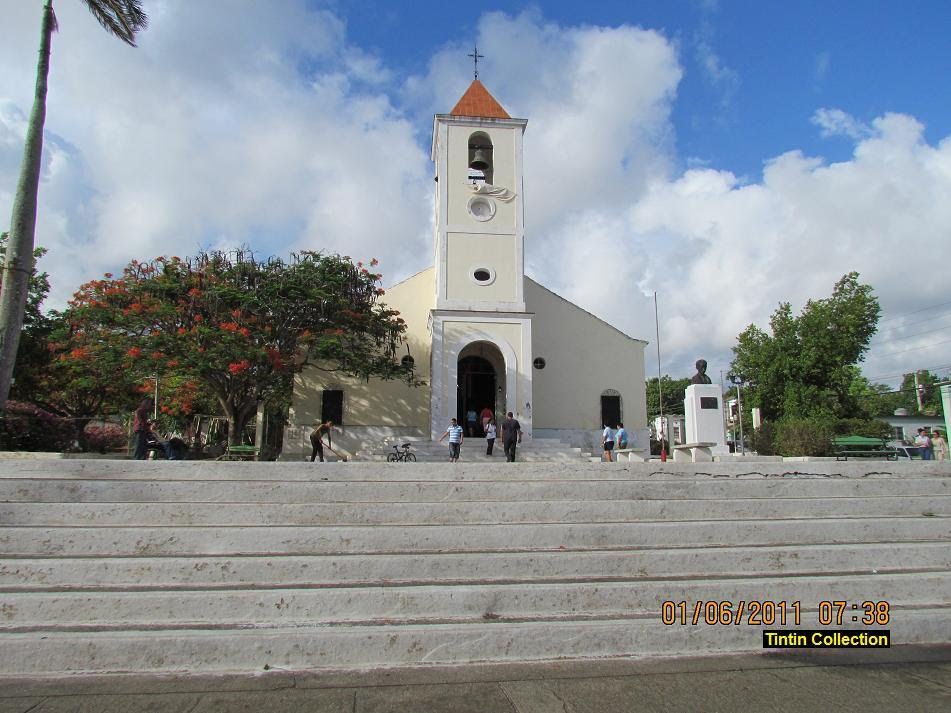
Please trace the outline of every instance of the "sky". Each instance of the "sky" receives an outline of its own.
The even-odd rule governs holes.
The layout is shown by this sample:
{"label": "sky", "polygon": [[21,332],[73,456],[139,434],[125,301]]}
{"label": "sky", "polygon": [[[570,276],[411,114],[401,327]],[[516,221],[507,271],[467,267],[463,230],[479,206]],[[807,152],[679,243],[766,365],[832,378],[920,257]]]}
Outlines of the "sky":
{"label": "sky", "polygon": [[[883,312],[862,369],[871,380],[898,388],[902,374],[920,369],[951,376],[951,81],[951,2],[688,0],[506,3],[386,2],[379,0],[142,0],[151,22],[133,49],[105,33],[79,0],[55,0],[60,28],[53,45],[36,243],[49,251],[39,264],[53,284],[46,308],[61,308],[80,284],[139,259],[248,245],[264,257],[307,248],[379,261],[387,285],[433,264],[433,168],[430,157],[433,114],[448,113],[473,79],[472,47],[478,45],[480,79],[512,117],[528,119],[525,143],[526,274],[632,336],[647,340],[647,376],[658,374],[654,293],[659,317],[661,373],[690,377],[695,359],[706,358],[713,380],[728,369],[737,335],[750,323],[768,331],[769,317],[782,301],[798,313],[807,300],[829,297],[836,280],[852,270],[874,288]],[[41,0],[0,0],[0,226],[8,220],[33,93]]]}

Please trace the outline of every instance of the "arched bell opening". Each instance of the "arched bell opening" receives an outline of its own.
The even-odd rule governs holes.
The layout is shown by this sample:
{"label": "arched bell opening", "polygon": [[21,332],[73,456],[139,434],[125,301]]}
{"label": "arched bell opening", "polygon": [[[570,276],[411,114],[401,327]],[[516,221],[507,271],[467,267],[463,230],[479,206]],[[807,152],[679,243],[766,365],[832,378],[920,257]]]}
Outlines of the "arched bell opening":
{"label": "arched bell opening", "polygon": [[[477,437],[484,436],[481,414],[486,407],[491,409],[496,420],[505,407],[504,360],[502,353],[493,343],[480,341],[468,345],[460,352],[457,371],[457,418],[466,430],[466,434]],[[470,422],[468,418],[470,410],[476,413],[475,425],[470,434]]]}
{"label": "arched bell opening", "polygon": [[471,181],[492,184],[494,171],[493,158],[493,147],[490,137],[484,132],[475,132],[468,139],[468,161],[469,177]]}

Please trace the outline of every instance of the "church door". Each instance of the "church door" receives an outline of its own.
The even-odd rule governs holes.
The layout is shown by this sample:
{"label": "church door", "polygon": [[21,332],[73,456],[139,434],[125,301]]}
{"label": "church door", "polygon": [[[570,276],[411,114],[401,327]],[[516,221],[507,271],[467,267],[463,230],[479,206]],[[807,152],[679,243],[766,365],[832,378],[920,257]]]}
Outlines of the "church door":
{"label": "church door", "polygon": [[477,424],[473,436],[484,436],[478,415],[487,406],[494,411],[496,406],[496,373],[491,363],[485,358],[478,356],[467,356],[458,361],[458,383],[457,416],[459,423],[466,428],[466,434],[470,436],[467,421],[467,413],[473,409],[477,415]]}
{"label": "church door", "polygon": [[620,394],[613,390],[609,390],[601,396],[601,426],[610,426],[614,429],[621,421],[621,399]]}

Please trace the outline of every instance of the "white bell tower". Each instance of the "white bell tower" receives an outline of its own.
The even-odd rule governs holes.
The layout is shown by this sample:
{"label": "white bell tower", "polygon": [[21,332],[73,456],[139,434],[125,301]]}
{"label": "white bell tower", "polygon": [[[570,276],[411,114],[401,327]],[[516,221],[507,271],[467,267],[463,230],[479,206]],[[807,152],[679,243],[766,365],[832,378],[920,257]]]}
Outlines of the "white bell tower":
{"label": "white bell tower", "polygon": [[[527,435],[531,433],[532,392],[531,387],[531,315],[525,312],[522,142],[527,120],[511,118],[477,78],[449,114],[435,115],[432,151],[436,171],[435,214],[435,307],[431,316],[433,334],[432,435],[442,434],[450,417],[462,418],[472,408],[490,407],[501,417],[507,410],[515,413]],[[483,379],[474,381],[469,372],[476,356],[485,362],[480,375],[495,371],[491,400]]]}
{"label": "white bell tower", "polygon": [[527,121],[511,118],[479,81],[475,80],[450,114],[435,116],[432,157],[436,167],[436,192],[435,261],[437,280],[436,309],[508,311],[523,312],[524,236],[523,213],[522,140]]}

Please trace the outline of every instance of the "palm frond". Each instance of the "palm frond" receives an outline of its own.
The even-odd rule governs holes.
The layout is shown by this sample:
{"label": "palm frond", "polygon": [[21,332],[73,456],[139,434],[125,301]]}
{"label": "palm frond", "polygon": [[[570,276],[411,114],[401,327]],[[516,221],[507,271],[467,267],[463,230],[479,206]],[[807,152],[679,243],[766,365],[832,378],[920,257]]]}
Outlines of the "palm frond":
{"label": "palm frond", "polygon": [[147,27],[148,18],[142,8],[141,0],[84,0],[89,10],[106,30],[131,46],[135,46],[135,37],[137,32]]}

